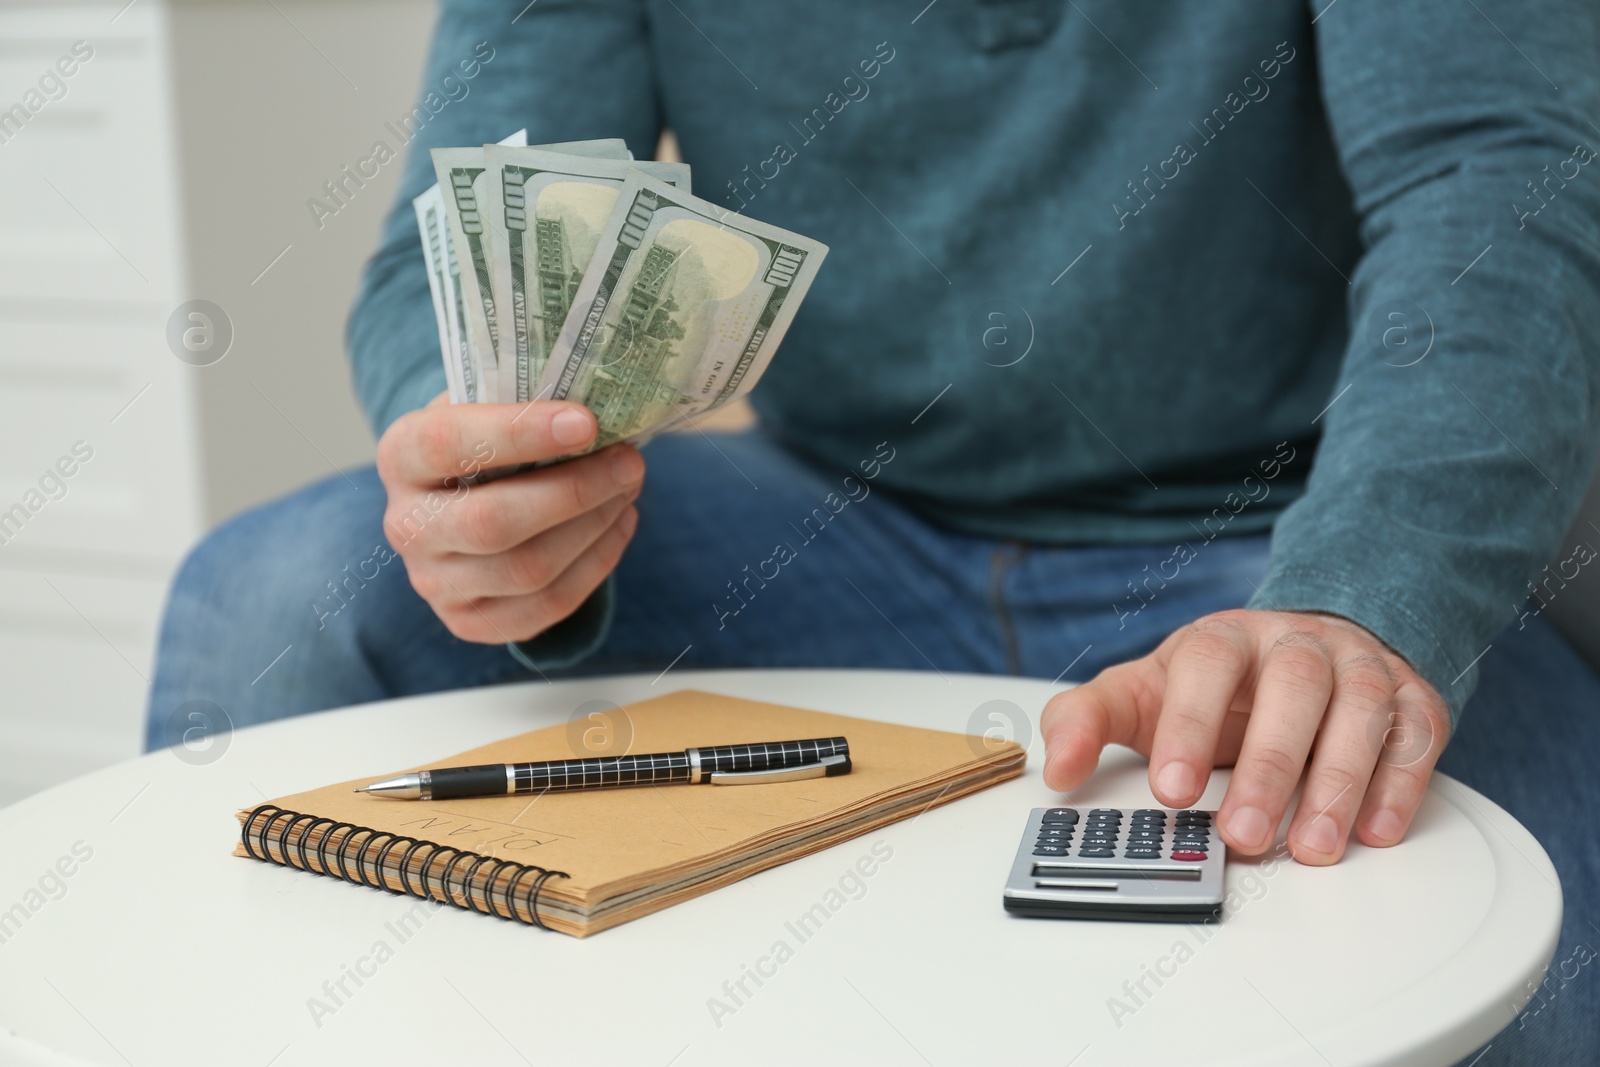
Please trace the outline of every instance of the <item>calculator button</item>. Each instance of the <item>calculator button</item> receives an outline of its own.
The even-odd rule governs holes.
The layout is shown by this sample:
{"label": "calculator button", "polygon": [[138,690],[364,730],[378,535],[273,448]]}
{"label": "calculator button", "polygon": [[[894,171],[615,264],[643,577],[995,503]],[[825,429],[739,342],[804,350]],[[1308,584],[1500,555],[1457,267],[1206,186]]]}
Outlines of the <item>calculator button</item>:
{"label": "calculator button", "polygon": [[1093,809],[1088,813],[1092,816],[1111,816],[1121,818],[1122,814],[1121,809]]}
{"label": "calculator button", "polygon": [[1115,855],[1115,850],[1107,847],[1092,847],[1086,846],[1079,849],[1078,856],[1094,858],[1111,857]]}
{"label": "calculator button", "polygon": [[1204,821],[1208,823],[1212,820],[1209,812],[1201,810],[1186,810],[1179,813],[1179,819],[1196,819]]}
{"label": "calculator button", "polygon": [[1058,820],[1073,823],[1077,822],[1080,814],[1073,808],[1052,808],[1045,810],[1043,818],[1048,821]]}
{"label": "calculator button", "polygon": [[1069,849],[1064,846],[1039,846],[1033,851],[1033,855],[1038,856],[1064,856],[1069,854]]}
{"label": "calculator button", "polygon": [[1206,853],[1202,852],[1188,851],[1181,851],[1175,850],[1170,854],[1170,858],[1175,861],[1188,862],[1197,862],[1204,861],[1207,857]]}
{"label": "calculator button", "polygon": [[1160,852],[1156,849],[1136,849],[1130,848],[1124,851],[1124,858],[1131,859],[1160,859]]}

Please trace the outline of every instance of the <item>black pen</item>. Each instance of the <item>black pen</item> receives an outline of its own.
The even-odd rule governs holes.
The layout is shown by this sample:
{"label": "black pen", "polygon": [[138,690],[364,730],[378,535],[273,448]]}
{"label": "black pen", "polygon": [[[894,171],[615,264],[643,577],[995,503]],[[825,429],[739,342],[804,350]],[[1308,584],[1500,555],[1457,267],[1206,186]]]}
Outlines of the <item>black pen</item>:
{"label": "black pen", "polygon": [[514,795],[638,785],[699,784],[730,785],[772,783],[846,774],[851,771],[848,741],[843,737],[691,748],[678,752],[435,769],[397,775],[353,790],[394,799],[431,800]]}

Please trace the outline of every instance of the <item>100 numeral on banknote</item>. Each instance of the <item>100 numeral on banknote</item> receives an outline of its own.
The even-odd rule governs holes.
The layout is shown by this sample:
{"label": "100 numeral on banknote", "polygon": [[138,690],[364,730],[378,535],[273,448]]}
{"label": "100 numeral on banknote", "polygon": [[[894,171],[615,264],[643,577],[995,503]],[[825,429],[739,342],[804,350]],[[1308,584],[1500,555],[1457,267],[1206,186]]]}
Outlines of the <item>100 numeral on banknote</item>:
{"label": "100 numeral on banknote", "polygon": [[450,181],[449,188],[457,209],[479,291],[479,298],[491,351],[497,339],[498,330],[488,265],[489,253],[482,216],[474,183],[485,172],[482,167],[468,168],[451,168],[448,173]]}

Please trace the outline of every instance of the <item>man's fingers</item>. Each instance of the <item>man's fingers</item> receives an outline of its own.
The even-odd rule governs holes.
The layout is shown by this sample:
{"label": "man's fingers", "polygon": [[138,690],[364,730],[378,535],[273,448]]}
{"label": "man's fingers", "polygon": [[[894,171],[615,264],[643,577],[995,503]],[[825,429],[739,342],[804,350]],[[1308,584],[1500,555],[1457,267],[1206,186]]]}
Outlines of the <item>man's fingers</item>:
{"label": "man's fingers", "polygon": [[542,591],[559,578],[575,560],[614,524],[623,511],[630,507],[635,494],[627,492],[493,557],[453,554],[436,562],[437,575],[418,575],[427,587],[418,591],[433,605],[480,598],[519,596]]}
{"label": "man's fingers", "polygon": [[1047,755],[1042,777],[1049,788],[1061,791],[1073,790],[1094,772],[1105,744],[1120,744],[1145,753],[1160,706],[1160,691],[1151,678],[1160,670],[1148,658],[1108,668],[1094,679],[1051,698],[1041,716],[1041,733],[1045,740]]}
{"label": "man's fingers", "polygon": [[598,428],[593,413],[581,405],[567,402],[536,401],[524,404],[447,404],[427,407],[407,414],[390,427],[379,444],[378,467],[385,483],[431,486],[487,468],[552,459],[579,451],[592,443]]}
{"label": "man's fingers", "polygon": [[1165,695],[1150,754],[1150,784],[1157,798],[1168,807],[1185,808],[1197,801],[1214,765],[1219,739],[1229,711],[1253,667],[1254,656],[1253,641],[1248,631],[1223,617],[1213,617],[1185,634],[1172,648],[1168,661]]}
{"label": "man's fingers", "polygon": [[1398,843],[1407,831],[1427,789],[1434,767],[1443,753],[1448,731],[1448,713],[1434,694],[1413,681],[1401,685],[1384,728],[1376,766],[1353,826],[1360,841],[1372,847],[1387,847]]}
{"label": "man's fingers", "polygon": [[464,640],[489,644],[526,640],[549,628],[572,614],[616,567],[636,528],[637,510],[629,507],[553,582],[538,592],[521,596],[468,599],[436,609],[439,616],[454,635]]}
{"label": "man's fingers", "polygon": [[1229,846],[1252,856],[1269,847],[1300,777],[1333,688],[1333,667],[1317,639],[1292,631],[1267,650],[1255,687],[1253,708],[1225,799],[1219,810],[1219,831]]}
{"label": "man's fingers", "polygon": [[1045,782],[1054,789],[1073,789],[1094,771],[1103,745],[1120,742],[1150,756],[1150,786],[1160,804],[1187,808],[1197,804],[1213,766],[1232,764],[1230,786],[1219,807],[1218,833],[1241,854],[1258,854],[1271,846],[1298,784],[1304,782],[1288,834],[1289,851],[1301,863],[1324,865],[1339,861],[1352,831],[1371,846],[1393,845],[1403,837],[1423,797],[1450,730],[1449,708],[1432,688],[1370,632],[1347,620],[1310,614],[1239,610],[1216,613],[1171,634],[1156,651],[1138,661],[1105,670],[1090,683],[1052,698],[1040,722],[1046,745]]}
{"label": "man's fingers", "polygon": [[[638,487],[644,475],[644,462],[635,447],[618,444],[594,454],[553,467],[504,478],[475,487],[418,525],[417,534],[432,551],[484,556],[500,554]],[[405,516],[390,515],[390,527],[403,526]]]}
{"label": "man's fingers", "polygon": [[1287,841],[1291,853],[1298,862],[1317,865],[1332,864],[1340,858],[1377,762],[1381,737],[1373,729],[1374,723],[1386,722],[1394,705],[1395,679],[1392,669],[1377,654],[1356,655],[1338,663],[1332,694]]}

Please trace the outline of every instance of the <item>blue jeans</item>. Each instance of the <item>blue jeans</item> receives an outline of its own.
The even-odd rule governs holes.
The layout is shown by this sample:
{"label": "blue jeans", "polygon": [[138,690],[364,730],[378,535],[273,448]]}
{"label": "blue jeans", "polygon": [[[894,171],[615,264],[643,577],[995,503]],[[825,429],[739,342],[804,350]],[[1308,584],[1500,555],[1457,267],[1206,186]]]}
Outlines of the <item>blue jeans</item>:
{"label": "blue jeans", "polygon": [[[1267,567],[1266,535],[1212,540],[1165,586],[1143,579],[1173,552],[1170,544],[1052,548],[964,536],[932,526],[849,471],[818,468],[752,433],[730,437],[668,435],[651,443],[636,538],[615,574],[616,607],[610,634],[599,651],[563,675],[721,667],[866,667],[997,673],[1084,681],[1108,665],[1149,652],[1172,630],[1204,614],[1242,605]],[[361,702],[535,677],[503,648],[454,639],[413,590],[380,531],[385,492],[369,468],[329,479],[226,523],[196,548],[175,582],[164,623],[148,723],[149,747],[169,744],[190,700],[210,701],[238,726]],[[1482,683],[1439,767],[1500,803],[1533,832],[1554,859],[1567,898],[1563,933],[1549,977],[1521,1019],[1496,1037],[1477,1065],[1600,1063],[1600,972],[1592,965],[1600,855],[1590,819],[1600,807],[1600,788],[1585,761],[1600,753],[1600,680],[1543,619],[1499,636],[1482,663]]]}

